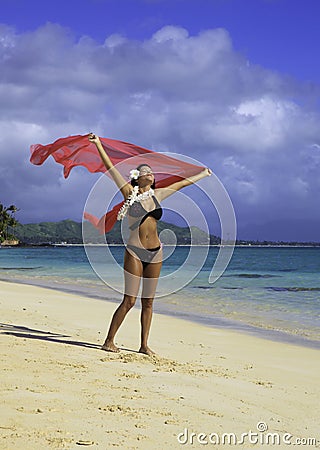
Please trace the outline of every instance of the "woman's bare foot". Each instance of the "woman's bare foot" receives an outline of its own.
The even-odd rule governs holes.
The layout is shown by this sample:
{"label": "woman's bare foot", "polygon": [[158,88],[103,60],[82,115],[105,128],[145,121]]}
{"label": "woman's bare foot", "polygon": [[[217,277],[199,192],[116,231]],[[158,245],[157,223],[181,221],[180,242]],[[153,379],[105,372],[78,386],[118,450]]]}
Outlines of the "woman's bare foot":
{"label": "woman's bare foot", "polygon": [[146,347],[141,346],[139,350],[139,352],[147,355],[150,356],[156,355],[156,353],[152,351],[149,347],[146,346]]}
{"label": "woman's bare foot", "polygon": [[103,345],[102,345],[101,349],[105,351],[114,352],[116,353],[120,352],[120,349],[117,347],[115,345],[112,341],[107,341],[107,339]]}

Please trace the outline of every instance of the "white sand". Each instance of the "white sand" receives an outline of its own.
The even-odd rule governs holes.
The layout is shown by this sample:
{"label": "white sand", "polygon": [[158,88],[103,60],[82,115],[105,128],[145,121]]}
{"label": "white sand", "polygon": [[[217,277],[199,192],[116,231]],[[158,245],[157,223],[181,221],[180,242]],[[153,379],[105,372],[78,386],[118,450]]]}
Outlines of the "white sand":
{"label": "white sand", "polygon": [[[138,307],[131,311],[119,331],[116,343],[123,349],[118,355],[99,350],[116,304],[26,285],[0,282],[0,301],[2,312],[1,345],[2,347],[0,449],[77,449],[87,444],[86,448],[157,449],[202,448],[292,448],[297,438],[317,438],[317,445],[312,442],[299,448],[320,448],[319,409],[320,387],[320,351],[262,339],[228,330],[216,329],[161,315],[154,315],[149,345],[160,356],[150,357],[138,353],[140,329]],[[225,433],[235,433],[238,440],[252,429],[263,443],[254,445],[254,435],[242,445],[214,444]],[[280,445],[273,446],[265,444],[268,432],[275,434],[272,439],[280,439]],[[257,425],[260,421],[268,425],[267,432],[257,432]],[[291,433],[291,446],[284,443],[284,433]]]}

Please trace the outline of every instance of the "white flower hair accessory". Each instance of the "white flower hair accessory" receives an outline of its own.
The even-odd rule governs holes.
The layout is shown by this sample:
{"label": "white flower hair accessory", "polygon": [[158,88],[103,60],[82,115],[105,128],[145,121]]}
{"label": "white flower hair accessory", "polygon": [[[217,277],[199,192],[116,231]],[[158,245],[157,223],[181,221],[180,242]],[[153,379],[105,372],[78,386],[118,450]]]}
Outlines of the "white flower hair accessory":
{"label": "white flower hair accessory", "polygon": [[140,175],[140,171],[138,169],[134,169],[130,171],[130,177],[131,181],[133,179],[137,180],[138,179]]}

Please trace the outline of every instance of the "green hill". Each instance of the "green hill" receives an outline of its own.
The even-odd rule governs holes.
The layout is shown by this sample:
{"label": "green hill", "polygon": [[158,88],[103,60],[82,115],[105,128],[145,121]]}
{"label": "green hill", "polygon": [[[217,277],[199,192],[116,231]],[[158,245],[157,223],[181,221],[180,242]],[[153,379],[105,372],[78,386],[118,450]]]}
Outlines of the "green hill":
{"label": "green hill", "polygon": [[[46,222],[26,224],[19,224],[15,229],[15,235],[23,245],[38,245],[63,243],[72,244],[79,244],[83,243],[82,232],[82,224],[68,219],[58,222]],[[190,244],[191,236],[189,227],[181,227],[161,221],[158,222],[158,230],[161,235],[161,242],[169,244]],[[216,236],[208,235],[197,227],[191,227],[192,237],[193,243],[198,245],[207,244],[209,239],[211,244],[215,244],[220,243],[220,239]],[[84,222],[84,226],[86,243],[96,244],[105,242],[104,236],[99,234],[95,228],[88,222]],[[120,222],[117,222],[112,230],[106,234],[106,241],[111,244],[122,244],[123,242],[121,235]]]}

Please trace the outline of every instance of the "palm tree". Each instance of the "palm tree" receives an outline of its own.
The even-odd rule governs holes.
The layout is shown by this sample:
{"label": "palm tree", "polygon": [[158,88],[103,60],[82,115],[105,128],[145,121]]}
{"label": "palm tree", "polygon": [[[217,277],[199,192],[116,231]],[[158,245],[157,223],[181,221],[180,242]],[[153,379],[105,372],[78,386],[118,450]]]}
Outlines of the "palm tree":
{"label": "palm tree", "polygon": [[0,204],[0,243],[8,239],[15,239],[14,235],[9,233],[9,227],[13,228],[18,225],[18,221],[14,218],[14,213],[18,211],[18,209],[15,205],[11,205],[8,207],[6,207],[2,204]]}

